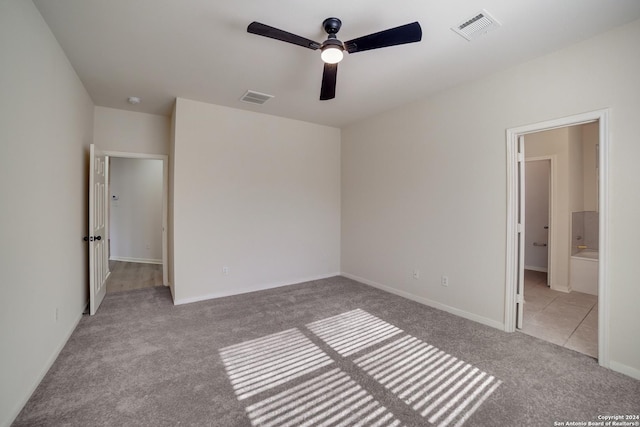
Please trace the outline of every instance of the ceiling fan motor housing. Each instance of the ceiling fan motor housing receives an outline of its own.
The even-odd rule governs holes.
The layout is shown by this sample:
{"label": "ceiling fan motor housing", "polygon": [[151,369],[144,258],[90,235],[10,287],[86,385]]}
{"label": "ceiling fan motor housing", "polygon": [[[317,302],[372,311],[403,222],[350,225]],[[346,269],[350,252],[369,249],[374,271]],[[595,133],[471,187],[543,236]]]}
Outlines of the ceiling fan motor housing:
{"label": "ceiling fan motor housing", "polygon": [[336,47],[340,49],[340,50],[344,50],[344,47],[343,42],[337,39],[335,35],[331,34],[327,40],[322,43],[321,49],[324,49],[330,47]]}
{"label": "ceiling fan motor housing", "polygon": [[333,17],[332,17],[325,19],[323,22],[323,27],[326,32],[330,35],[335,34],[340,30],[342,24],[340,19]]}

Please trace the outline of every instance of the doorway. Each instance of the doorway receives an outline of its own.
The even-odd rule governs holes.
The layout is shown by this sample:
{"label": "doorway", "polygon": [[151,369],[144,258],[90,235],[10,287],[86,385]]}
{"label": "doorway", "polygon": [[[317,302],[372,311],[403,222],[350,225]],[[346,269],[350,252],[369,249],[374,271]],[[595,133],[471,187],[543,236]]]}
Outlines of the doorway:
{"label": "doorway", "polygon": [[109,262],[112,273],[107,292],[162,285],[168,286],[167,239],[168,157],[164,155],[154,155],[120,152],[105,152],[108,159],[110,181],[108,194],[108,236]]}
{"label": "doorway", "polygon": [[[524,200],[525,168],[525,138],[536,133],[590,123],[598,123],[599,154],[597,158],[598,174],[597,178],[599,197],[596,203],[598,208],[599,268],[597,274],[597,285],[599,304],[596,317],[598,334],[597,357],[600,365],[608,367],[608,323],[607,260],[608,251],[607,238],[607,214],[608,120],[608,109],[510,129],[507,130],[508,176],[506,290],[505,315],[505,331],[513,332],[522,319],[526,298],[524,269],[525,271],[526,217],[526,204]],[[571,288],[568,279],[568,270],[563,272],[557,266],[548,265],[548,270],[553,271],[555,276],[549,283],[554,291],[570,292]],[[563,250],[570,251],[574,243],[569,237],[555,238],[550,237],[549,249],[557,251]],[[557,194],[555,199],[571,203],[566,197],[560,199]],[[569,225],[569,212],[562,219]],[[548,257],[553,263],[554,257]]]}
{"label": "doorway", "polygon": [[168,287],[168,254],[167,231],[168,205],[168,156],[121,152],[109,152],[101,150],[93,144],[90,144],[89,159],[89,206],[88,213],[89,235],[84,238],[89,244],[89,314],[94,316],[105,295],[107,280],[110,276],[109,263],[109,245],[108,241],[109,231],[109,205],[111,199],[109,185],[109,162],[113,158],[153,159],[162,160],[162,191],[161,234],[162,267],[163,285]]}
{"label": "doorway", "polygon": [[[517,326],[521,332],[588,355],[597,359],[597,301],[597,262],[598,247],[597,224],[597,166],[595,162],[598,143],[598,122],[594,122],[524,135],[525,170],[524,191],[524,249],[525,253],[524,270],[524,292],[523,323]],[[578,248],[588,246],[594,255],[594,259],[583,259]],[[550,181],[550,162],[558,165],[553,177]],[[549,218],[555,218],[554,227],[549,227]],[[550,196],[550,184],[557,194]],[[549,205],[558,207],[550,213]],[[553,264],[548,268],[549,260]]]}

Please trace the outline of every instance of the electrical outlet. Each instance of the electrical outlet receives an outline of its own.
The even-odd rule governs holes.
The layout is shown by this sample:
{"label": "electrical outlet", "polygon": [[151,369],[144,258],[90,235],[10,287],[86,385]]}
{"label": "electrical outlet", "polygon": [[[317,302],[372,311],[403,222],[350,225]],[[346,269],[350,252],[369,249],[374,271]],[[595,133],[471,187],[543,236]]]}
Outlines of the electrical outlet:
{"label": "electrical outlet", "polygon": [[418,279],[419,279],[420,274],[419,270],[415,269],[413,271],[413,278],[417,280]]}
{"label": "electrical outlet", "polygon": [[445,275],[441,276],[441,285],[446,287],[447,286],[449,285],[449,280],[448,276],[443,276]]}
{"label": "electrical outlet", "polygon": [[229,273],[229,267],[225,266],[222,268],[222,272],[224,275],[228,275]]}

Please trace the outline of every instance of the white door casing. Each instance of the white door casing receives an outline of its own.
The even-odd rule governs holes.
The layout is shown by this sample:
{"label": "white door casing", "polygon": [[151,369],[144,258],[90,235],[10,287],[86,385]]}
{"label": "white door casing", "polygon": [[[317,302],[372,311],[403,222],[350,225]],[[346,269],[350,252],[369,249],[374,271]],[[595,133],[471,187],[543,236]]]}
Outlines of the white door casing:
{"label": "white door casing", "polygon": [[89,245],[89,276],[90,316],[95,314],[106,293],[106,281],[110,273],[108,262],[106,225],[107,209],[107,159],[105,155],[96,149],[95,145],[91,143],[90,150],[89,196],[89,233],[87,238]]}
{"label": "white door casing", "polygon": [[[598,178],[599,197],[598,201],[599,221],[598,322],[598,363],[605,368],[610,368],[609,351],[609,323],[610,310],[608,278],[609,241],[608,237],[609,215],[609,181],[608,177],[610,137],[609,132],[609,109],[604,109],[507,129],[506,134],[507,156],[507,236],[504,326],[506,332],[515,332],[517,323],[517,310],[519,265],[518,222],[519,216],[518,209],[520,208],[518,187],[520,183],[518,177],[518,149],[520,137],[530,133],[595,122],[599,123],[599,140],[600,148],[598,162],[599,171]],[[552,182],[554,174],[554,165],[552,161]],[[553,225],[549,226],[553,234]],[[553,252],[553,244],[549,250]]]}
{"label": "white door casing", "polygon": [[518,202],[519,206],[518,211],[518,273],[516,297],[516,308],[517,312],[516,327],[520,329],[523,327],[524,301],[524,273],[525,251],[525,210],[525,165],[524,136],[519,136],[518,141],[518,191]]}

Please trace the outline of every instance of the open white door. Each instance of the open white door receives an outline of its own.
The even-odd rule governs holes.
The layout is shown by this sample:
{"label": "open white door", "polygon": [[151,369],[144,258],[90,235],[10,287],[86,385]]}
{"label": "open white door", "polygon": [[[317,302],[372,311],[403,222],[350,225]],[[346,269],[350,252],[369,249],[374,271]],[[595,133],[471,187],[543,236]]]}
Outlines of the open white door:
{"label": "open white door", "polygon": [[524,276],[525,254],[525,231],[524,227],[525,221],[525,163],[524,140],[524,136],[519,136],[518,141],[518,223],[517,227],[518,231],[518,271],[516,305],[517,314],[516,323],[516,328],[521,329],[523,326],[524,300]]}
{"label": "open white door", "polygon": [[538,271],[548,271],[549,263],[549,242],[551,175],[551,158],[536,157],[526,159],[525,176],[526,187],[525,192],[526,201],[525,244],[525,268]]}
{"label": "open white door", "polygon": [[105,231],[107,211],[106,194],[107,173],[106,156],[98,151],[92,143],[90,149],[89,203],[89,234],[85,239],[89,242],[90,316],[95,314],[106,293],[106,281],[109,274],[108,255],[106,246],[107,238]]}

